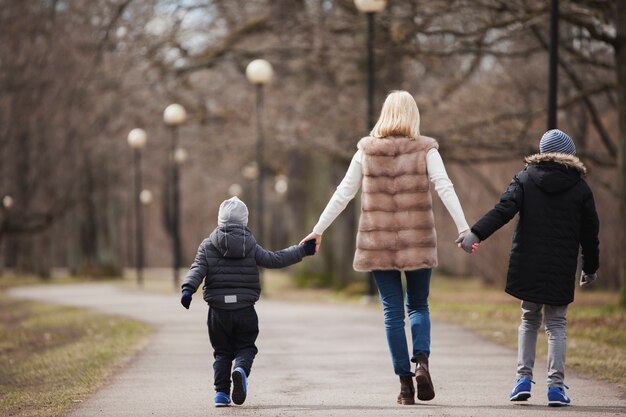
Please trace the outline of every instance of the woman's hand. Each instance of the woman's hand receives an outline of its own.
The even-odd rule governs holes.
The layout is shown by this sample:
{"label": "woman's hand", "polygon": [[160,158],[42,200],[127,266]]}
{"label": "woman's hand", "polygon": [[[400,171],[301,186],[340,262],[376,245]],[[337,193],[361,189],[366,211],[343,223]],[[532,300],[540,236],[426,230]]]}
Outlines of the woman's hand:
{"label": "woman's hand", "polygon": [[312,232],[303,239],[301,241],[299,244],[303,244],[306,241],[311,239],[315,239],[316,245],[315,253],[318,253],[321,244],[322,238],[322,236],[314,232]]}
{"label": "woman's hand", "polygon": [[460,232],[458,237],[455,241],[455,242],[459,248],[461,248],[461,244],[464,238],[470,231],[470,229],[467,229],[461,232]]}

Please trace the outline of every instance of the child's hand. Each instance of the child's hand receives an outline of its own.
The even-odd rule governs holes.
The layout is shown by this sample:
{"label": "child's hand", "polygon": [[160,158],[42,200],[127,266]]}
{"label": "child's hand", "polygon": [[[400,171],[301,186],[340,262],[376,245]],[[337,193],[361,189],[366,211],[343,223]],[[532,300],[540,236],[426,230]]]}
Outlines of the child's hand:
{"label": "child's hand", "polygon": [[582,272],[580,280],[580,287],[587,287],[597,279],[597,273],[589,274],[588,274],[583,271]]}
{"label": "child's hand", "polygon": [[311,232],[311,233],[301,240],[299,244],[302,244],[309,240],[314,239],[316,243],[315,252],[316,253],[318,252],[321,244],[322,238],[322,236],[314,232]]}
{"label": "child's hand", "polygon": [[192,292],[188,290],[183,290],[181,300],[181,304],[187,309],[189,309],[191,301],[192,301]]}
{"label": "child's hand", "polygon": [[316,252],[316,240],[314,239],[310,239],[305,241],[302,245],[303,245],[306,256],[311,256],[315,254]]}
{"label": "child's hand", "polygon": [[480,245],[480,240],[477,235],[470,231],[469,233],[462,237],[460,237],[455,241],[458,245],[458,247],[463,249],[468,253],[473,253]]}

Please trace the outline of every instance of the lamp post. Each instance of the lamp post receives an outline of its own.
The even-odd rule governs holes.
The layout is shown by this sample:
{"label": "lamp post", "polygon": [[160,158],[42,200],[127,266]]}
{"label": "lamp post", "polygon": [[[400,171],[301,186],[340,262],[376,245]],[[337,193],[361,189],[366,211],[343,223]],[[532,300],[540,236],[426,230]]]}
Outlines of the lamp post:
{"label": "lamp post", "polygon": [[277,198],[274,198],[274,208],[272,211],[272,226],[270,229],[270,237],[269,242],[276,247],[284,247],[286,242],[289,228],[289,217],[285,211],[285,200],[289,186],[289,181],[287,175],[283,174],[279,174],[274,177],[274,183],[273,188]]}
{"label": "lamp post", "polygon": [[249,63],[246,69],[246,77],[256,88],[256,160],[258,172],[257,193],[257,231],[256,233],[259,243],[264,244],[264,196],[263,192],[264,178],[263,134],[262,114],[263,110],[263,86],[271,81],[273,73],[272,65],[267,61],[262,59],[256,59]]}
{"label": "lamp post", "polygon": [[[368,133],[374,126],[374,104],[375,82],[374,49],[374,19],[375,13],[383,11],[386,6],[386,0],[354,0],[356,6],[359,11],[366,14],[367,20],[367,30],[368,32],[366,44],[367,52],[367,87],[366,91],[367,97],[367,108],[366,113],[367,127]],[[370,271],[368,274],[368,296],[373,297],[376,291],[376,287],[373,275]]]}
{"label": "lamp post", "polygon": [[[142,205],[142,206],[146,206],[146,210],[148,205],[152,203],[153,199],[153,195],[151,191],[147,189],[143,189],[139,194],[139,199]],[[143,249],[143,243],[142,245],[142,252],[143,256],[142,261],[143,259],[142,266],[149,262],[146,259],[145,252]],[[147,233],[142,234],[142,238],[145,240],[146,238],[149,242],[150,237],[145,235],[150,233],[148,228]],[[142,213],[144,212],[142,208]],[[143,227],[143,220],[142,225]]]}
{"label": "lamp post", "polygon": [[171,217],[169,222],[173,249],[173,277],[175,290],[179,285],[179,271],[181,264],[180,218],[180,183],[179,166],[181,162],[180,151],[178,147],[178,128],[186,121],[187,115],[184,107],[179,104],[171,104],[164,109],[163,118],[166,125],[170,127],[172,140],[171,141],[170,164],[171,198],[170,196]]}
{"label": "lamp post", "polygon": [[557,127],[557,79],[558,57],[558,33],[559,5],[558,0],[551,0],[550,25],[549,61],[548,104],[547,130],[554,129]]}
{"label": "lamp post", "polygon": [[133,151],[134,188],[133,192],[133,196],[135,216],[135,240],[136,246],[135,255],[136,257],[135,264],[137,280],[137,284],[139,287],[143,286],[143,267],[144,259],[143,236],[143,223],[140,199],[140,193],[142,188],[141,165],[141,150],[145,145],[147,141],[147,137],[146,132],[142,129],[136,128],[128,132],[127,141]]}
{"label": "lamp post", "polygon": [[[0,227],[4,221],[8,223],[9,212],[13,206],[14,202],[13,198],[9,195],[4,195],[0,201],[0,212],[3,216],[3,218],[0,218]],[[0,277],[3,273],[3,271],[5,264],[5,258],[0,261]],[[0,244],[2,240],[2,233],[0,233]]]}
{"label": "lamp post", "polygon": [[375,13],[383,11],[386,5],[386,0],[355,0],[355,5],[359,11],[366,14],[367,20],[368,35],[367,38],[367,68],[368,72],[367,83],[367,116],[368,130],[372,129],[374,125],[374,93],[375,89],[374,62],[374,19]]}

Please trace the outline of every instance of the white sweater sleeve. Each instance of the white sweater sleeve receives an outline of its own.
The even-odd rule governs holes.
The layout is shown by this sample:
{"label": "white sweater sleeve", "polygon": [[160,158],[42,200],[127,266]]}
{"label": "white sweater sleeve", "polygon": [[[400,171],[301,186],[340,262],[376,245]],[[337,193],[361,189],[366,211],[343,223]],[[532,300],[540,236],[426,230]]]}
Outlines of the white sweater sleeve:
{"label": "white sweater sleeve", "polygon": [[334,193],[313,229],[313,232],[321,235],[332,223],[345,208],[354,197],[360,188],[362,179],[362,169],[361,165],[362,151],[358,150],[353,157],[345,176]]}
{"label": "white sweater sleeve", "polygon": [[447,174],[441,157],[437,149],[431,149],[427,154],[427,169],[430,181],[434,184],[435,189],[446,208],[450,214],[456,226],[459,233],[470,228],[466,220],[459,200],[456,194],[452,183]]}

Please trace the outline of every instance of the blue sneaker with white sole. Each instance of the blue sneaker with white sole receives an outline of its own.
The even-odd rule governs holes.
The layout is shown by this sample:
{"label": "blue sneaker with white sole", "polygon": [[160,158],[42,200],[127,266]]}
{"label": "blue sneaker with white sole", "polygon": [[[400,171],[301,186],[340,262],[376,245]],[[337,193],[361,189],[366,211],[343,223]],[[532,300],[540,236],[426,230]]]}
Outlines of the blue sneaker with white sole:
{"label": "blue sneaker with white sole", "polygon": [[509,399],[511,401],[525,401],[531,397],[531,383],[534,384],[534,381],[527,377],[522,377],[517,380],[514,388],[510,394]]}
{"label": "blue sneaker with white sole", "polygon": [[247,379],[245,371],[240,367],[236,367],[231,376],[232,377],[233,385],[232,399],[235,404],[240,405],[244,403],[246,398],[247,392]]}
{"label": "blue sneaker with white sole", "polygon": [[[569,397],[565,393],[564,387],[550,387],[547,394],[548,398],[548,405],[552,407],[556,407],[569,406],[571,401]],[[565,386],[566,389],[570,387]]]}
{"label": "blue sneaker with white sole", "polygon": [[214,397],[214,403],[215,407],[226,407],[230,406],[231,400],[229,394],[224,392],[216,392],[215,396]]}

